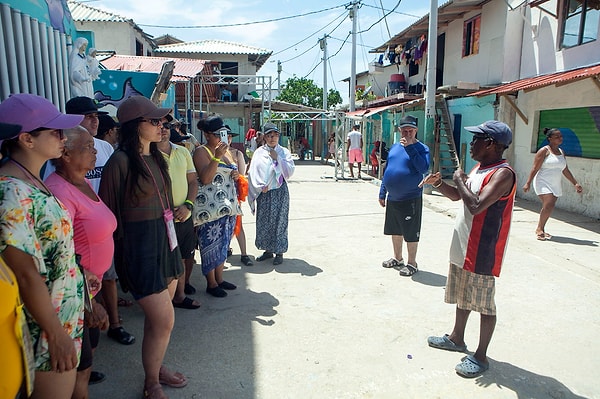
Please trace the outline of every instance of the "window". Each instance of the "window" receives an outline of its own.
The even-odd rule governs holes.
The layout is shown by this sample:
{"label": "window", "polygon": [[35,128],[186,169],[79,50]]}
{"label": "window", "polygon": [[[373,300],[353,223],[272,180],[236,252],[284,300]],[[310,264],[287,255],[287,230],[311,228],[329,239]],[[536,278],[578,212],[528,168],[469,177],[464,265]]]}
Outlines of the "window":
{"label": "window", "polygon": [[600,19],[600,0],[566,0],[564,4],[562,27],[562,40],[561,45],[563,48],[576,46],[596,40],[597,36]]}
{"label": "window", "polygon": [[463,31],[463,57],[470,56],[468,55],[478,54],[479,50],[480,29],[481,23],[481,15],[479,15],[466,21],[465,20]]}

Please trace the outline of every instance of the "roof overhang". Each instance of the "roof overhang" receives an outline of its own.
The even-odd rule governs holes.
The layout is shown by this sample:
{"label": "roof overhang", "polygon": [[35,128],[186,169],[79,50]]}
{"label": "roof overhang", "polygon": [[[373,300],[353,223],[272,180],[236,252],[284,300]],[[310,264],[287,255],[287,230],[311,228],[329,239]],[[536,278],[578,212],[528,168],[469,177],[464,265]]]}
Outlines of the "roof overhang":
{"label": "roof overhang", "polygon": [[[438,31],[442,28],[447,26],[452,22],[463,17],[467,13],[481,9],[483,5],[492,0],[454,0],[442,5],[438,9]],[[409,39],[423,35],[428,35],[429,25],[429,13],[391,39],[378,47],[369,51],[371,53],[383,53],[389,48],[394,48],[398,45],[404,45]]]}
{"label": "roof overhang", "polygon": [[473,96],[483,96],[491,94],[504,95],[515,94],[522,90],[526,92],[553,85],[558,86],[589,78],[593,79],[596,85],[600,85],[600,63],[595,65],[583,67],[568,71],[554,73],[528,78],[518,80],[510,83],[504,84],[494,88],[475,92],[468,95]]}

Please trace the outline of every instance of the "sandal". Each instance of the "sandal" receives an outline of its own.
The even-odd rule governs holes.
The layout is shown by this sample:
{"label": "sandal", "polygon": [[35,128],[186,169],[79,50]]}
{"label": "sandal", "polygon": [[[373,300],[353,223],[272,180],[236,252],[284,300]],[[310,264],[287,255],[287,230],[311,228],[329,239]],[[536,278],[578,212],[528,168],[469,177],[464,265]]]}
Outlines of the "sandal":
{"label": "sandal", "polygon": [[196,293],[196,289],[190,284],[185,284],[184,291],[186,295],[193,295]]}
{"label": "sandal", "polygon": [[471,355],[468,355],[455,368],[456,373],[461,376],[467,378],[472,378],[476,377],[480,375],[484,372],[489,369],[489,363],[485,363],[481,362]]}
{"label": "sandal", "polygon": [[169,371],[166,367],[162,366],[159,372],[159,384],[166,385],[173,388],[181,388],[185,387],[188,383],[187,379],[182,373],[178,372],[173,372]]}
{"label": "sandal", "polygon": [[172,301],[173,307],[177,308],[188,309],[197,309],[201,307],[201,304],[195,304],[196,301],[186,296],[183,301],[179,302]]}
{"label": "sandal", "polygon": [[107,336],[112,339],[124,345],[132,345],[135,341],[135,337],[130,334],[121,326],[116,328],[109,328],[107,332]]}
{"label": "sandal", "polygon": [[382,267],[386,268],[390,268],[403,267],[405,266],[403,259],[398,260],[394,258],[390,258],[389,260],[382,262]]}
{"label": "sandal", "polygon": [[458,352],[462,352],[466,351],[467,347],[466,345],[456,345],[453,341],[449,339],[449,334],[444,334],[446,335],[440,337],[436,336],[432,336],[428,337],[427,341],[429,346],[434,348]]}
{"label": "sandal", "polygon": [[246,266],[253,266],[253,262],[249,256],[247,255],[242,255],[241,258],[241,262]]}
{"label": "sandal", "polygon": [[276,254],[276,255],[273,261],[273,265],[279,265],[283,263],[283,254]]}
{"label": "sandal", "polygon": [[133,305],[133,302],[124,298],[120,297],[118,299],[118,306],[123,307],[129,307]]}
{"label": "sandal", "polygon": [[143,398],[148,399],[168,399],[168,398],[162,389],[162,385],[161,387],[160,383],[149,388],[144,388],[143,394]]}
{"label": "sandal", "polygon": [[406,276],[406,277],[414,275],[418,270],[417,264],[415,262],[415,265],[407,264],[404,266],[400,268],[399,273],[402,276]]}

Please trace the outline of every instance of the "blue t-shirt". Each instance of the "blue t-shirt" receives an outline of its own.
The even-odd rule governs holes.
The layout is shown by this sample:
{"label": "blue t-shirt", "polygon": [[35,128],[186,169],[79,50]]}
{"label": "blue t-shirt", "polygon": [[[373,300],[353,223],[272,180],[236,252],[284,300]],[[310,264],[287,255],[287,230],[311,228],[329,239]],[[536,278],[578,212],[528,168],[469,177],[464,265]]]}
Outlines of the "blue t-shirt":
{"label": "blue t-shirt", "polygon": [[386,168],[382,179],[379,196],[380,199],[386,199],[386,193],[388,201],[402,201],[417,198],[422,195],[422,188],[418,187],[430,165],[429,152],[429,148],[421,142],[418,142],[405,147],[398,143],[394,144],[389,151]]}

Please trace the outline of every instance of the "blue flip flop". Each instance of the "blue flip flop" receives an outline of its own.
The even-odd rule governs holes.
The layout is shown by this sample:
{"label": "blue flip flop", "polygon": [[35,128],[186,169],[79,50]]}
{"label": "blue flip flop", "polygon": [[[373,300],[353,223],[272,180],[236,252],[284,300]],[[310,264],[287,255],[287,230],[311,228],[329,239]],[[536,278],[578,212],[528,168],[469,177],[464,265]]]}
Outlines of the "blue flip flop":
{"label": "blue flip flop", "polygon": [[484,372],[489,369],[489,363],[483,363],[479,361],[472,355],[468,355],[455,368],[456,373],[463,377],[468,378],[472,378],[476,377],[480,375]]}
{"label": "blue flip flop", "polygon": [[451,351],[462,352],[466,351],[467,347],[466,345],[459,346],[449,339],[449,334],[444,334],[446,335],[440,337],[432,336],[428,337],[428,345],[431,347]]}

